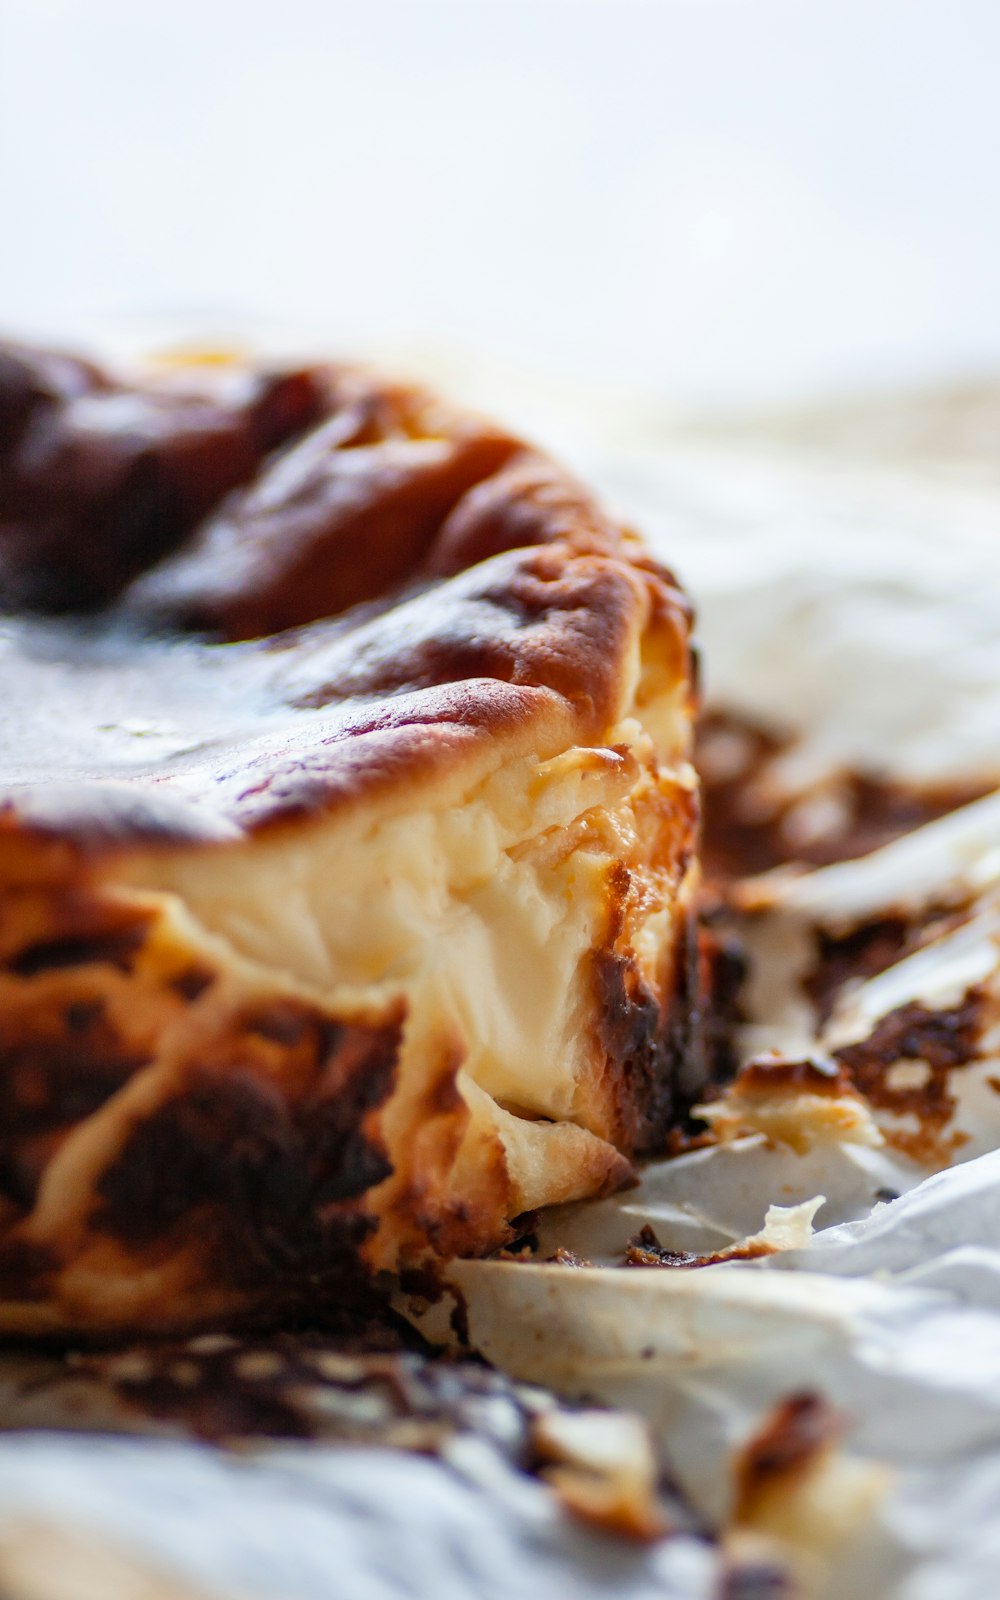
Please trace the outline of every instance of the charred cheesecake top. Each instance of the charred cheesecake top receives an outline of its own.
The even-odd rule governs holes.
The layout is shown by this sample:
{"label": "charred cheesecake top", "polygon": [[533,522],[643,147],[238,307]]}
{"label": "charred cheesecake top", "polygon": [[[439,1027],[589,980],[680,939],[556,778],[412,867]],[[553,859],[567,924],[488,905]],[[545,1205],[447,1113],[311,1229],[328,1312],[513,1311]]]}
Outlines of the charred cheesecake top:
{"label": "charred cheesecake top", "polygon": [[572,744],[601,742],[630,708],[641,710],[647,672],[662,703],[665,676],[676,686],[678,728],[690,714],[689,610],[673,579],[559,466],[506,432],[416,389],[338,366],[267,368],[194,364],[127,381],[73,357],[8,345],[0,351],[0,663],[5,705],[0,722],[0,826],[8,839],[53,839],[99,853],[133,843],[235,839],[275,821],[364,804],[381,809],[430,791],[458,792],[520,752],[544,759]]}

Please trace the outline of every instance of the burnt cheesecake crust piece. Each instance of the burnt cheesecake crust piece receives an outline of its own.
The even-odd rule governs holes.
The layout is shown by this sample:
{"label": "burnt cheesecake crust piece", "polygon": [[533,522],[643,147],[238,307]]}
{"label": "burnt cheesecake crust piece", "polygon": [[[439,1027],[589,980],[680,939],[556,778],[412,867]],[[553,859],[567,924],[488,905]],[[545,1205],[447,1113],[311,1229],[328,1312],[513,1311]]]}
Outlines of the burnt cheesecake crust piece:
{"label": "burnt cheesecake crust piece", "polygon": [[342,1303],[378,1277],[505,1243],[517,1217],[538,1207],[606,1192],[630,1179],[634,1157],[658,1149],[704,1085],[694,1026],[697,787],[690,763],[693,699],[688,607],[672,578],[557,465],[506,433],[421,392],[345,368],[181,370],[128,385],[82,362],[18,349],[0,360],[0,805],[0,1331],[27,1335],[174,1329]]}

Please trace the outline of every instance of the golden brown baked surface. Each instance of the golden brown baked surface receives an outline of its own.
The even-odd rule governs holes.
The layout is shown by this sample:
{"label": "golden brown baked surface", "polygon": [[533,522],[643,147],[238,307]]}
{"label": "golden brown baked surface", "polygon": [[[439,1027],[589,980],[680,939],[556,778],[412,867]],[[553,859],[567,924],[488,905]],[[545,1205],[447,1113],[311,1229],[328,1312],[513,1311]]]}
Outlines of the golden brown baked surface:
{"label": "golden brown baked surface", "polygon": [[689,760],[692,699],[688,609],[672,578],[561,469],[508,434],[420,392],[337,367],[264,373],[195,367],[129,386],[72,359],[13,349],[0,362],[0,900],[0,1329],[32,1333],[180,1327],[343,1300],[377,1276],[504,1243],[521,1213],[621,1184],[635,1154],[657,1147],[703,1083],[692,1035],[695,988],[692,924],[697,796]]}

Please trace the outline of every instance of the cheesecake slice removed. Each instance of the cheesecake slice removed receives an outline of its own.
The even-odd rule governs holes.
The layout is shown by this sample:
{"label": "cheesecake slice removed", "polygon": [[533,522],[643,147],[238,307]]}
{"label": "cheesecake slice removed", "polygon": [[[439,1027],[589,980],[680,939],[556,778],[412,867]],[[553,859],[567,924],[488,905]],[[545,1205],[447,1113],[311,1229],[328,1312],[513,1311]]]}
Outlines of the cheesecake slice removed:
{"label": "cheesecake slice removed", "polygon": [[705,1085],[696,1031],[697,786],[690,763],[693,698],[688,607],[674,580],[559,467],[509,434],[419,391],[340,367],[258,373],[194,368],[128,385],[84,363],[19,349],[0,357],[0,1219],[0,1331],[25,1335],[163,1331],[349,1305],[388,1276],[502,1246],[535,1208],[604,1193],[629,1181],[636,1158],[659,1150]]}

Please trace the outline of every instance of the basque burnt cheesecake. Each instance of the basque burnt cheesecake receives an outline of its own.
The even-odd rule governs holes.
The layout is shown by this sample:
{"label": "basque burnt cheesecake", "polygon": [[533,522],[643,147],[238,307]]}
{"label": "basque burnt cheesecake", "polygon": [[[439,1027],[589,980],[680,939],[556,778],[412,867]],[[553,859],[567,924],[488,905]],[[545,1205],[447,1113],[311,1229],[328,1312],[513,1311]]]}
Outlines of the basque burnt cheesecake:
{"label": "basque burnt cheesecake", "polygon": [[688,607],[673,579],[560,468],[521,441],[420,391],[338,366],[264,371],[197,363],[129,383],[70,357],[8,347],[0,365],[0,1331],[25,1335],[179,1329],[347,1300],[361,1283],[509,1241],[514,1219],[535,1208],[606,1192],[630,1179],[634,1157],[658,1149],[704,1085],[694,1034],[697,787],[690,762],[693,697]]}

